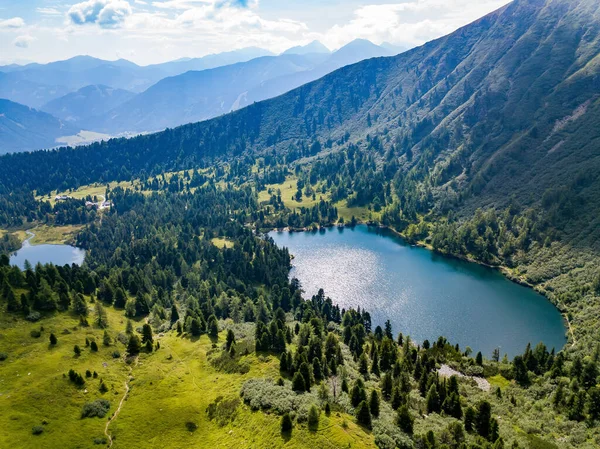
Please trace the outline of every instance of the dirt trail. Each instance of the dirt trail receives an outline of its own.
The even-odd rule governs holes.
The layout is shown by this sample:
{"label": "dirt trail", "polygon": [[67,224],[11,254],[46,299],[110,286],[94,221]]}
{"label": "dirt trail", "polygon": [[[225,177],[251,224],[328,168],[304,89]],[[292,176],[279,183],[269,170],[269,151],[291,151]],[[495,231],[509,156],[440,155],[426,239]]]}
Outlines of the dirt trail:
{"label": "dirt trail", "polygon": [[[111,448],[113,444],[113,440],[112,436],[109,432],[109,428],[111,423],[117,418],[122,408],[124,402],[127,398],[130,390],[129,384],[133,378],[132,373],[133,370],[131,366],[129,368],[129,374],[127,380],[124,384],[125,386],[125,392],[121,399],[117,408],[114,413],[107,422],[105,426],[104,434],[105,434],[109,441],[107,448]],[[138,359],[136,356],[135,365],[137,365]]]}

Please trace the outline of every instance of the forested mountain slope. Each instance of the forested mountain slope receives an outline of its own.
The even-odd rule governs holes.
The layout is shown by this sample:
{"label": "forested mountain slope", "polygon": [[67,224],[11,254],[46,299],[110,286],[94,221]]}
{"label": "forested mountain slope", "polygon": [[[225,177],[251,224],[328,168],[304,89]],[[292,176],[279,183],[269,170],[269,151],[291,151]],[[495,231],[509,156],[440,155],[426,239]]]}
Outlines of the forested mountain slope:
{"label": "forested mountain slope", "polygon": [[45,104],[42,108],[42,110],[70,123],[79,124],[84,123],[92,117],[96,117],[107,112],[134,97],[135,93],[125,90],[112,88],[104,85],[90,85]]}
{"label": "forested mountain slope", "polygon": [[[206,156],[238,154],[251,149],[260,151],[270,147],[284,151],[299,139],[313,140],[340,139],[348,132],[352,140],[382,132],[385,147],[393,149],[400,172],[410,174],[434,194],[440,205],[462,198],[470,206],[506,203],[513,193],[527,202],[539,200],[546,189],[558,187],[562,180],[574,181],[588,172],[587,189],[596,182],[594,166],[597,152],[594,142],[598,128],[591,126],[598,114],[597,96],[600,91],[600,78],[597,67],[600,62],[599,5],[593,0],[519,0],[450,35],[395,57],[368,60],[342,69],[280,97],[216,119],[130,140],[115,140],[82,149],[14,156],[3,161],[1,179],[6,188],[22,185],[23,180],[33,187],[51,189],[64,182],[70,173],[87,181],[103,180],[117,167],[131,173],[190,165]],[[48,168],[42,174],[38,169],[41,164]]]}
{"label": "forested mountain slope", "polygon": [[51,115],[28,107],[23,105],[0,99],[0,154],[24,149],[29,150],[45,146],[50,147],[56,145],[55,139],[59,137],[70,135],[78,132],[74,128]]}

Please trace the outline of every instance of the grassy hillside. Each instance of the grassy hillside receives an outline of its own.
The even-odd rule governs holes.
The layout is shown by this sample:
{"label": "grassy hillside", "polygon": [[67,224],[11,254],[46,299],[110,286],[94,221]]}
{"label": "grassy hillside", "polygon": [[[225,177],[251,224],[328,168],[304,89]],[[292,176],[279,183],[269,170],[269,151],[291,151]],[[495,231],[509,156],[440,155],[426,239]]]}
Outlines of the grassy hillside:
{"label": "grassy hillside", "polygon": [[[4,430],[0,436],[0,446],[61,448],[66,447],[93,448],[105,445],[109,440],[105,432],[108,417],[112,417],[124,396],[122,408],[106,430],[114,440],[113,448],[128,448],[140,445],[151,448],[174,447],[180,444],[196,447],[309,447],[374,447],[373,438],[363,432],[348,415],[323,416],[318,431],[311,431],[299,423],[293,430],[294,439],[289,443],[280,433],[280,417],[253,411],[240,400],[239,394],[244,381],[253,378],[277,379],[279,375],[279,360],[273,356],[259,357],[253,351],[244,358],[249,370],[243,374],[220,373],[209,361],[210,354],[214,352],[213,343],[206,335],[198,339],[183,338],[172,332],[156,336],[161,348],[150,354],[145,353],[127,363],[124,358],[126,346],[117,340],[119,335],[125,335],[126,319],[121,312],[106,308],[109,324],[107,330],[113,340],[110,346],[103,346],[103,330],[95,326],[81,327],[77,317],[67,314],[59,314],[37,323],[31,323],[2,313],[0,319],[1,350],[8,358],[1,362],[0,381],[4,412],[0,418],[0,424]],[[99,398],[109,400],[110,408],[106,418],[81,418],[82,406]],[[206,409],[218,399],[235,402],[224,418],[210,418]],[[84,386],[78,389],[64,376],[70,368],[85,376],[86,370],[97,373],[98,378],[87,378]],[[85,338],[98,342],[99,350],[95,353],[85,346]],[[52,348],[48,340],[51,332],[58,337],[58,344]],[[75,357],[73,345],[81,346],[82,354]],[[109,390],[101,394],[99,387],[101,379]],[[31,429],[41,425],[42,433],[34,436]],[[36,338],[30,334],[41,329],[41,335]],[[135,328],[143,325],[142,321],[133,323]],[[126,395],[126,381],[130,390]]]}

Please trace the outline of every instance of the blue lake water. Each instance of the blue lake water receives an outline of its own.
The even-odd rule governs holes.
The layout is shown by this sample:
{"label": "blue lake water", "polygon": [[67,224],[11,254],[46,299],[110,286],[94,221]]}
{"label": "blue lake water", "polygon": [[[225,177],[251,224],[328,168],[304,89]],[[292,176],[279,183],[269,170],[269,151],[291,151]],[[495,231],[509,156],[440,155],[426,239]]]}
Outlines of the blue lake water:
{"label": "blue lake water", "polygon": [[494,349],[499,347],[502,356],[506,353],[510,357],[522,353],[529,342],[534,345],[542,341],[550,348],[561,349],[566,342],[564,321],[558,310],[543,296],[528,288],[509,281],[498,271],[475,264],[436,254],[426,249],[410,246],[389,231],[363,226],[353,228],[332,228],[316,232],[293,233],[273,231],[270,235],[280,247],[287,247],[294,258],[290,276],[298,278],[308,298],[322,288],[329,297],[342,308],[357,307],[365,308],[371,313],[373,329],[390,319],[394,333],[402,332],[418,342],[428,339],[432,341],[443,335],[463,348],[468,346],[490,358]]}
{"label": "blue lake water", "polygon": [[45,264],[50,263],[59,266],[75,264],[80,265],[83,263],[85,256],[85,250],[68,245],[52,245],[48,244],[36,245],[31,245],[28,240],[23,243],[23,247],[10,256],[10,263],[23,269],[26,259],[34,268],[37,263]]}

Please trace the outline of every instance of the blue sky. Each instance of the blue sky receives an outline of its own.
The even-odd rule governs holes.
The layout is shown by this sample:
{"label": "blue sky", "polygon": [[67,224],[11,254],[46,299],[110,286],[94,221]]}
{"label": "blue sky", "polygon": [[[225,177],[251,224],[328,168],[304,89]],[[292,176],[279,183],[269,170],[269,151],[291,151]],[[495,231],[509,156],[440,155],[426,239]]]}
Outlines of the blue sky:
{"label": "blue sky", "polygon": [[278,53],[292,46],[319,40],[333,50],[357,38],[368,39],[376,43],[388,42],[405,47],[412,47],[446,34],[506,4],[509,0],[403,0],[399,1],[359,0],[68,0],[0,0],[0,63],[15,62],[47,62],[84,54],[107,59],[125,58],[140,64],[148,64],[186,57],[194,57],[251,46],[258,46]]}

